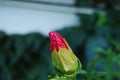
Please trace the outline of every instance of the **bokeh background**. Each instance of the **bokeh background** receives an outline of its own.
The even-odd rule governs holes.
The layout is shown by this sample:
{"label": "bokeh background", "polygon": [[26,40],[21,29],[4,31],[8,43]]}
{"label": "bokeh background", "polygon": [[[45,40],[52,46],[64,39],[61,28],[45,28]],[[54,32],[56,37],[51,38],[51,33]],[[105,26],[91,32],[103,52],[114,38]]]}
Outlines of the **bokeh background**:
{"label": "bokeh background", "polygon": [[[49,42],[48,33],[51,31],[56,31],[62,35],[68,42],[76,56],[79,58],[83,66],[83,69],[89,72],[90,77],[87,77],[80,74],[77,77],[78,80],[91,80],[120,80],[120,0],[63,0],[65,1],[59,0],[1,0],[0,3],[0,80],[48,80],[48,75],[55,75],[56,71],[52,64],[51,59],[51,53],[49,49]],[[103,72],[98,74],[97,72]]]}

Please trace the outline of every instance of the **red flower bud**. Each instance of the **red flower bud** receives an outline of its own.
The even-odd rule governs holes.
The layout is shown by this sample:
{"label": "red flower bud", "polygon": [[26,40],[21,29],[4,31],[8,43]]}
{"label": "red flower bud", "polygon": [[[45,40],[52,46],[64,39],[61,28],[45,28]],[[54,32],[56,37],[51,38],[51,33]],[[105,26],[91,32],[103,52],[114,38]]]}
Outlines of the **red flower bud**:
{"label": "red flower bud", "polygon": [[50,43],[50,49],[52,52],[55,48],[57,52],[59,49],[60,48],[64,48],[68,49],[68,48],[64,40],[64,38],[62,38],[62,36],[56,32],[53,32],[53,31],[49,33]]}
{"label": "red flower bud", "polygon": [[77,70],[82,68],[82,66],[79,60],[76,56],[76,54],[75,56],[68,44],[64,38],[62,38],[62,36],[56,32],[53,32],[53,31],[49,33],[50,43],[50,49],[52,53],[52,61],[54,66],[61,72],[65,74],[71,74],[76,72]]}

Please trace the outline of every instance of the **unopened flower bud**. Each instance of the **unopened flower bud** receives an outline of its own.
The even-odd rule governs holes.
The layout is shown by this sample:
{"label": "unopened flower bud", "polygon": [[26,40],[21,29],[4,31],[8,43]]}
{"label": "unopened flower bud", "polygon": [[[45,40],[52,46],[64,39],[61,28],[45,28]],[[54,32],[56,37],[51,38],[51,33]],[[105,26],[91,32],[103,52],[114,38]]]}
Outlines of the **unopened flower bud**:
{"label": "unopened flower bud", "polygon": [[62,36],[56,32],[53,32],[53,31],[49,33],[50,43],[50,49],[52,53],[51,56],[52,54],[52,61],[54,66],[61,72],[65,74],[70,74],[74,73],[79,69],[77,68],[81,69],[81,64],[79,60],[72,51],[68,44],[64,38],[62,38]]}

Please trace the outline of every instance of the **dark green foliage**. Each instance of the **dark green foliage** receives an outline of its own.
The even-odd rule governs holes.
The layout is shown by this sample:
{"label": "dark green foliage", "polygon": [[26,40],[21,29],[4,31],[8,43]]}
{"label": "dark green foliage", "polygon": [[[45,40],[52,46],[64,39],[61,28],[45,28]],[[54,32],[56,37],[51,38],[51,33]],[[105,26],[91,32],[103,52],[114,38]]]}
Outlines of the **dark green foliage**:
{"label": "dark green foliage", "polygon": [[40,34],[38,33],[33,33],[25,35],[8,35],[2,32],[0,34],[0,71],[0,80],[36,80],[40,79],[41,80],[47,80],[48,72],[50,64],[50,60],[49,43],[48,38],[46,38]]}
{"label": "dark green foliage", "polygon": [[[79,26],[71,26],[71,28],[65,28],[56,32],[59,32],[66,39],[74,52],[78,57],[82,63],[83,67],[87,72],[83,71],[80,71],[80,75],[78,76],[78,80],[112,80],[117,79],[119,80],[120,72],[120,20],[120,12],[119,7],[115,8],[115,6],[119,6],[119,0],[77,0],[75,5],[78,7],[78,6],[83,7],[92,7],[104,10],[106,14],[99,12],[92,15],[78,14],[78,18],[79,17],[82,24]],[[51,54],[49,50],[49,38],[45,37],[39,33],[32,33],[24,35],[15,34],[13,35],[9,35],[4,32],[1,31],[0,34],[0,80],[48,80],[48,75],[54,76],[57,71],[55,69],[51,62]],[[105,6],[100,6],[102,4]],[[98,71],[102,71],[103,72],[98,72]],[[97,51],[98,49],[99,47],[99,51]]]}

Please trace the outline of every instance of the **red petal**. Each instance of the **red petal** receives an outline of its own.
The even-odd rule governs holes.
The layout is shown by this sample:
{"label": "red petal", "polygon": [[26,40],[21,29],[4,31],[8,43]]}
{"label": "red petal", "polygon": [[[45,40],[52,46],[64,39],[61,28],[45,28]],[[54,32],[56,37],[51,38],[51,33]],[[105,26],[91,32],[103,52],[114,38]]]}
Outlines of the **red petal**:
{"label": "red petal", "polygon": [[55,48],[58,52],[59,48],[64,48],[68,49],[67,45],[65,43],[64,38],[62,38],[62,36],[56,32],[52,31],[49,33],[50,43],[50,49],[52,52]]}

